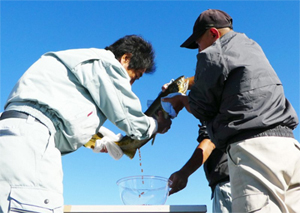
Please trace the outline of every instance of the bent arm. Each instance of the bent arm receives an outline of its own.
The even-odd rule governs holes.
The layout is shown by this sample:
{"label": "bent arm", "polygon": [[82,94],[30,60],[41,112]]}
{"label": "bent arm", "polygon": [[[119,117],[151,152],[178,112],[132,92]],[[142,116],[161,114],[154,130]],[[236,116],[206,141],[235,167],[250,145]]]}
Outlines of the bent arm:
{"label": "bent arm", "polygon": [[211,140],[206,138],[201,141],[195,150],[193,154],[186,164],[178,171],[172,174],[169,179],[172,181],[171,188],[169,195],[170,195],[179,191],[185,188],[187,184],[189,176],[192,174],[205,163],[208,158],[212,152],[215,148],[215,146],[212,142]]}
{"label": "bent arm", "polygon": [[215,146],[210,139],[203,139],[205,140],[201,141],[195,150],[193,154],[189,160],[181,169],[181,171],[185,172],[189,177],[192,174],[205,163],[208,158],[212,152],[215,148]]}

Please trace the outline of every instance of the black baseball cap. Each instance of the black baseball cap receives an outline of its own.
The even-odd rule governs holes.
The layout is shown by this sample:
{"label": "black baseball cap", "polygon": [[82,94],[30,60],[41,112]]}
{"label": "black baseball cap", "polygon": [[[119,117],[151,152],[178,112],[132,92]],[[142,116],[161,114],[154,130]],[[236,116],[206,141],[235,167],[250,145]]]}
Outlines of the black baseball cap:
{"label": "black baseball cap", "polygon": [[214,27],[218,29],[219,28],[223,28],[228,27],[232,29],[232,23],[233,21],[231,17],[225,12],[220,10],[214,9],[208,9],[200,14],[198,18],[196,20],[193,29],[193,34],[179,47],[183,47],[191,49],[197,49],[198,47],[196,40],[202,36],[207,29]]}

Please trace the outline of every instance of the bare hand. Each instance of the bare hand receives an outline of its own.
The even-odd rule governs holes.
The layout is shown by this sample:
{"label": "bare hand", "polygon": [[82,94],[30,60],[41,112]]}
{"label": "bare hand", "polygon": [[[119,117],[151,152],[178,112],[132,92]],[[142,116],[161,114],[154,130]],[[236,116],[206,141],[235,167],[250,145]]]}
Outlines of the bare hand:
{"label": "bare hand", "polygon": [[158,126],[157,133],[159,133],[163,134],[167,132],[170,129],[172,122],[170,118],[165,119],[164,115],[162,111],[159,111],[158,114],[157,120]]}
{"label": "bare hand", "polygon": [[188,175],[187,175],[183,172],[180,170],[174,173],[170,176],[169,180],[173,181],[172,182],[170,185],[171,190],[169,191],[169,195],[173,194],[185,188],[187,184],[188,180]]}
{"label": "bare hand", "polygon": [[162,91],[164,92],[168,87],[170,83],[167,83],[162,86]]}

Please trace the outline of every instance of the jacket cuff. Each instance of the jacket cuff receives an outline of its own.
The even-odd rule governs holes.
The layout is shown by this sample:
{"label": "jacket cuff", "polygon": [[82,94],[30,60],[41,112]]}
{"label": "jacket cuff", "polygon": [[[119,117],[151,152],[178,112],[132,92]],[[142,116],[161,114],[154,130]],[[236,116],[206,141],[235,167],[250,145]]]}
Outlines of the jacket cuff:
{"label": "jacket cuff", "polygon": [[197,141],[200,143],[201,142],[205,139],[210,139],[210,138],[209,136],[205,125],[201,126],[199,124],[199,129]]}
{"label": "jacket cuff", "polygon": [[148,132],[150,136],[151,136],[156,133],[158,129],[158,125],[157,121],[153,118],[151,117],[147,117],[149,118],[150,126]]}

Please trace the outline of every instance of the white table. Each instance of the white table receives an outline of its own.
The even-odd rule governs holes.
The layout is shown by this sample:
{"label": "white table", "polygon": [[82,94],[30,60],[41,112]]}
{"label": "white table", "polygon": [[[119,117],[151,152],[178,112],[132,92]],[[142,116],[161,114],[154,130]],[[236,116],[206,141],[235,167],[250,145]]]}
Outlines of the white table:
{"label": "white table", "polygon": [[172,213],[206,213],[207,211],[206,205],[65,205],[64,210],[65,213],[120,213],[146,213],[144,212],[151,213],[167,213],[165,212]]}

